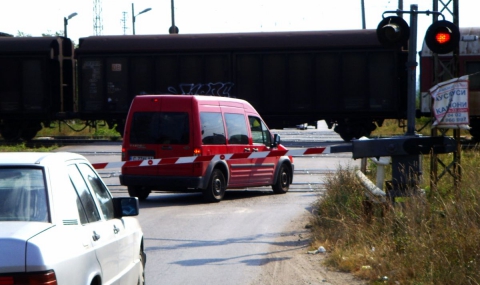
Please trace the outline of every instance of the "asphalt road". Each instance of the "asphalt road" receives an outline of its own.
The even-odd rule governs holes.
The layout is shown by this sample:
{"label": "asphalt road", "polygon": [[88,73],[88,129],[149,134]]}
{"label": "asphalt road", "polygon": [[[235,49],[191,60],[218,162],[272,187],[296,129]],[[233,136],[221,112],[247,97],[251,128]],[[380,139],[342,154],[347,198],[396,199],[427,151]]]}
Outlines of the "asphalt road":
{"label": "asphalt road", "polygon": [[[339,165],[359,166],[359,161],[351,160],[351,153],[320,155],[313,157],[295,157],[295,176],[291,191],[283,195],[274,195],[269,187],[227,191],[224,200],[219,203],[205,204],[200,193],[152,193],[147,200],[140,204],[141,210],[138,218],[143,228],[147,255],[146,280],[149,284],[253,284],[267,264],[280,261],[270,257],[273,249],[277,250],[280,245],[286,253],[308,247],[307,230],[292,231],[291,223],[296,222],[307,213],[311,212],[312,203],[321,197],[325,175],[337,169]],[[317,130],[284,130],[274,131],[279,133],[287,146],[291,148],[320,146],[342,143],[340,138],[332,131],[321,128]],[[104,144],[68,146],[59,149],[84,154],[92,163],[101,162],[120,161],[120,143],[104,143]],[[119,185],[118,179],[119,169],[106,169],[99,172],[115,196],[124,196],[128,195],[124,186]],[[295,236],[292,242],[278,244],[279,237]]]}

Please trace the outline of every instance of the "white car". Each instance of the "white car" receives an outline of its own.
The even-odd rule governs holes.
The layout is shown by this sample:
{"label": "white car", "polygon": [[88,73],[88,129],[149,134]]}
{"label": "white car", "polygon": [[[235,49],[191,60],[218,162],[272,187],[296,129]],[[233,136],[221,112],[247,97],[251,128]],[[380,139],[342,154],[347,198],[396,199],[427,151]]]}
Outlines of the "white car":
{"label": "white car", "polygon": [[144,269],[146,258],[143,248],[143,233],[136,218],[127,216],[138,216],[139,206],[137,198],[113,198],[107,187],[88,161],[81,155],[70,153],[30,153],[0,153],[0,285],[19,284],[64,284],[69,285],[80,284],[84,285],[115,284],[144,284]]}

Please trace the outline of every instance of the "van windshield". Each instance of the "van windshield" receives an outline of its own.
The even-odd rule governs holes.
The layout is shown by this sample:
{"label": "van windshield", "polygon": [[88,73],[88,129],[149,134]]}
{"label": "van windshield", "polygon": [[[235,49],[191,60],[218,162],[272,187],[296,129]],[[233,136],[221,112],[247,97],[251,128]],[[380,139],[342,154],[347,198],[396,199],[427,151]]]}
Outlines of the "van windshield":
{"label": "van windshield", "polygon": [[130,143],[145,144],[189,144],[189,115],[185,112],[137,112],[133,114],[130,131]]}

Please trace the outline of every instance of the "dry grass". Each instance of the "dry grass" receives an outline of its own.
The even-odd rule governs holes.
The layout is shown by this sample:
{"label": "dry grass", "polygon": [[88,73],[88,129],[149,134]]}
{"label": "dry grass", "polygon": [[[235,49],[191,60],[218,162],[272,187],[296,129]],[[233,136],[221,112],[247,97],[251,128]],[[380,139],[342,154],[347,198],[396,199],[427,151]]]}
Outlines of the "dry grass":
{"label": "dry grass", "polygon": [[[370,137],[374,138],[377,137],[387,137],[392,136],[401,135],[405,134],[406,130],[406,121],[399,124],[398,120],[388,119],[390,120],[385,120],[382,126],[373,131]],[[430,118],[423,117],[416,120],[416,124],[415,127],[416,133],[426,136],[431,136],[431,123]],[[461,130],[461,135],[469,137],[471,136],[468,130]],[[445,135],[452,136],[453,134],[453,130],[449,129]]]}
{"label": "dry grass", "polygon": [[[393,206],[374,206],[372,219],[367,219],[364,210],[364,195],[363,188],[355,177],[352,168],[341,168],[326,180],[326,194],[315,206],[318,212],[312,219],[314,226],[314,246],[324,245],[330,253],[327,259],[327,264],[340,270],[351,272],[373,284],[480,284],[480,191],[478,191],[480,156],[477,150],[462,152],[462,179],[460,190],[453,187],[453,179],[441,179],[434,191],[429,190],[427,178],[424,182],[427,192],[425,196],[409,198],[406,202]],[[424,173],[429,173],[429,163],[424,163]]]}

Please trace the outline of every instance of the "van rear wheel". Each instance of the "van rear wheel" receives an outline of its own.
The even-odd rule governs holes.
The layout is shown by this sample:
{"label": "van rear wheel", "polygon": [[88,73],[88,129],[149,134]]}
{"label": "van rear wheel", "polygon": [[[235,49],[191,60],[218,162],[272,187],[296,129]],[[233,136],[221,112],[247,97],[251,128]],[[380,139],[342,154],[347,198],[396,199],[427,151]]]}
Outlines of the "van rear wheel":
{"label": "van rear wheel", "polygon": [[128,186],[128,192],[130,197],[136,197],[140,200],[145,200],[149,195],[151,191],[151,190],[147,188],[144,186]]}
{"label": "van rear wheel", "polygon": [[280,165],[280,170],[277,177],[275,184],[272,185],[273,192],[277,194],[283,194],[287,192],[288,192],[290,184],[290,172],[288,167],[284,164]]}
{"label": "van rear wheel", "polygon": [[214,169],[211,176],[210,180],[206,189],[203,190],[203,194],[204,198],[207,202],[219,202],[223,199],[226,189],[226,181],[224,175],[222,171],[218,169]]}

